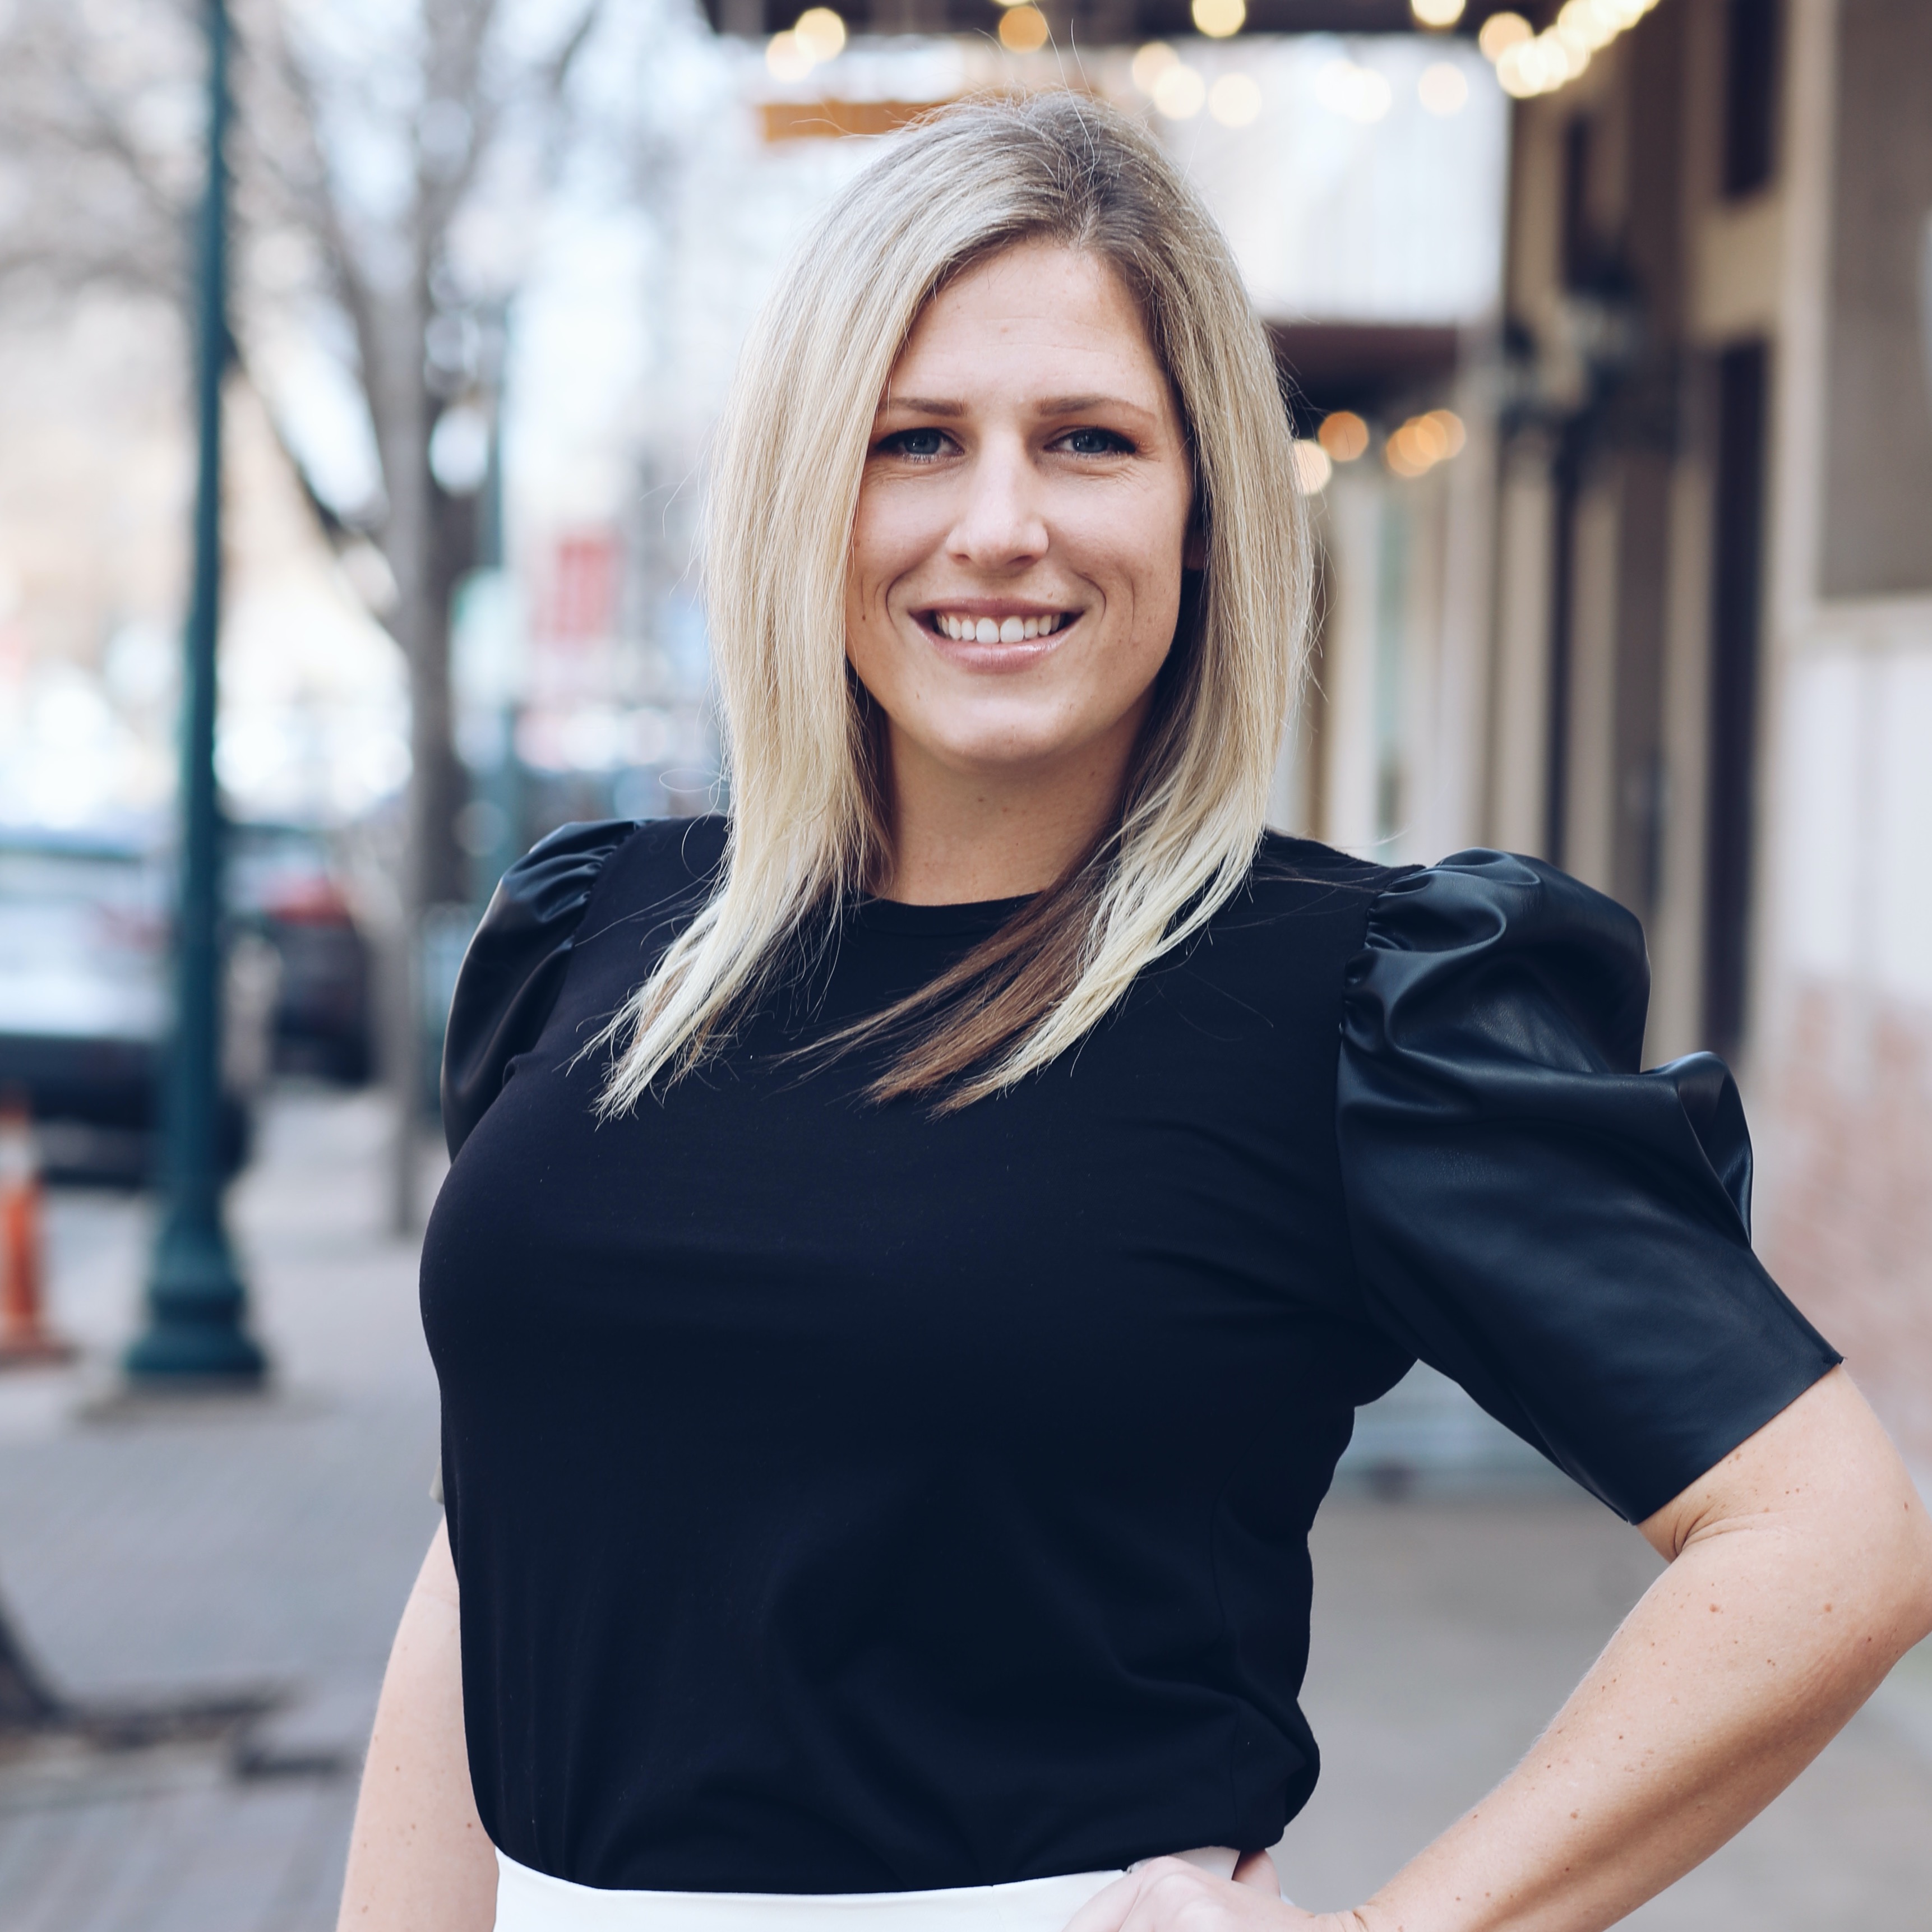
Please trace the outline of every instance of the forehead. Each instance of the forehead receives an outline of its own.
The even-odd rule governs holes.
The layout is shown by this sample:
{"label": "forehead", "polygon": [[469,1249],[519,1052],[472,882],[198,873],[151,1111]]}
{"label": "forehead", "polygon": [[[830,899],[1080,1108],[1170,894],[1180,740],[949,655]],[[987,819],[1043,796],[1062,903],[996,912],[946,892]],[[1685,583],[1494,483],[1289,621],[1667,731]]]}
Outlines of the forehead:
{"label": "forehead", "polygon": [[1138,304],[1117,270],[1104,256],[1055,242],[1035,241],[1016,244],[976,264],[934,296],[920,315],[893,370],[889,392],[933,394],[936,382],[949,394],[1046,391],[1062,394],[1100,386],[1115,392],[1126,386],[1136,398],[1156,407],[1168,400],[1166,376],[1149,340]]}

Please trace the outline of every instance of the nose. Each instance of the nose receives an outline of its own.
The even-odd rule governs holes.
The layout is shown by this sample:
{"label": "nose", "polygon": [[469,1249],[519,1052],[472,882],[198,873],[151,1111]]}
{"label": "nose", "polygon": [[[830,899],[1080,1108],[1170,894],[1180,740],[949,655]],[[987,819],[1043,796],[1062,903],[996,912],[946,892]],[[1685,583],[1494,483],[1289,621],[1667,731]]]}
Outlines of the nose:
{"label": "nose", "polygon": [[1048,536],[1040,494],[1041,482],[1023,438],[1016,436],[988,438],[980,447],[963,479],[964,498],[948,538],[948,553],[958,561],[978,569],[1002,572],[1036,562],[1048,549]]}

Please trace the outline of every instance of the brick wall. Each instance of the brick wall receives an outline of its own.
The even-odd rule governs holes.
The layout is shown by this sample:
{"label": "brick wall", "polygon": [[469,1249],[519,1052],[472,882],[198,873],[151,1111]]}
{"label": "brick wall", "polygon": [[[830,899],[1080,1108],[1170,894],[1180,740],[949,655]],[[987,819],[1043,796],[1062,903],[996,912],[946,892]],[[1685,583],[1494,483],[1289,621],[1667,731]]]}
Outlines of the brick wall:
{"label": "brick wall", "polygon": [[1922,1471],[1932,1468],[1932,1012],[1862,988],[1813,983],[1801,991],[1775,1062],[1757,1085],[1754,1121],[1761,1153],[1756,1217],[1759,1252],[1792,1297],[1838,1348],[1906,1455]]}

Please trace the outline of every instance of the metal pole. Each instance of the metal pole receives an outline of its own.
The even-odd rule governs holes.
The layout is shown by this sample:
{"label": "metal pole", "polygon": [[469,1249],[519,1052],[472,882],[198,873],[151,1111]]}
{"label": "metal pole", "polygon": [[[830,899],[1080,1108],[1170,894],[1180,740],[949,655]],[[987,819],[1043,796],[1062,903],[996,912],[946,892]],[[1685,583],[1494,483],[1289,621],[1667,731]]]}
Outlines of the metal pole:
{"label": "metal pole", "polygon": [[181,746],[181,827],[175,950],[175,1022],[165,1093],[164,1210],[146,1289],[148,1328],[129,1349],[124,1367],[134,1383],[164,1387],[188,1382],[258,1383],[266,1360],[243,1325],[247,1299],[223,1224],[220,1146],[221,840],[214,770],[217,646],[220,580],[221,385],[230,350],[226,318],[226,176],[224,151],[229,113],[227,78],[229,25],[224,0],[208,0],[208,98],[207,178],[200,224],[196,379],[199,470],[194,520],[192,602],[186,632]]}

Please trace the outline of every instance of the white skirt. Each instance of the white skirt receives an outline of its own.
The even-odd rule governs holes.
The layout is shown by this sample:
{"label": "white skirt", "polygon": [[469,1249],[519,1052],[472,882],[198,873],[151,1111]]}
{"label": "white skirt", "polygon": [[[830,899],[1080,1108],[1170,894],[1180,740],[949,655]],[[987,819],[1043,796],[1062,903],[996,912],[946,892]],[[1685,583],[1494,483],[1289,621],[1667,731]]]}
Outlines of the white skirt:
{"label": "white skirt", "polygon": [[[500,1852],[495,1932],[1060,1932],[1076,1911],[1122,1874],[1112,1870],[1065,1875],[992,1886],[901,1892],[812,1894],[602,1890],[580,1886],[524,1868]],[[1179,1855],[1223,1877],[1232,1876],[1238,1855],[1228,1848],[1208,1847]]]}

